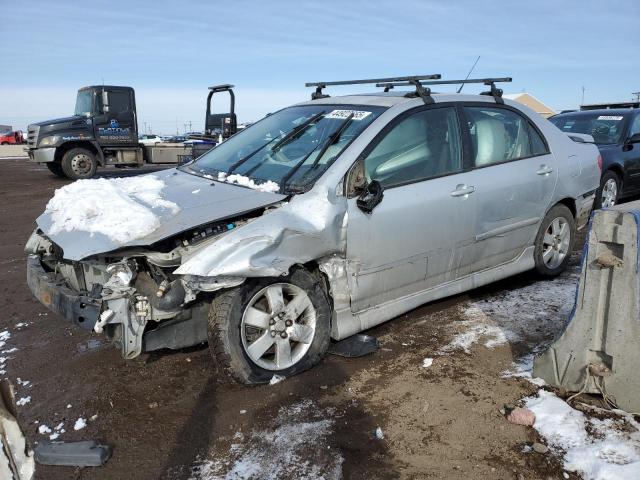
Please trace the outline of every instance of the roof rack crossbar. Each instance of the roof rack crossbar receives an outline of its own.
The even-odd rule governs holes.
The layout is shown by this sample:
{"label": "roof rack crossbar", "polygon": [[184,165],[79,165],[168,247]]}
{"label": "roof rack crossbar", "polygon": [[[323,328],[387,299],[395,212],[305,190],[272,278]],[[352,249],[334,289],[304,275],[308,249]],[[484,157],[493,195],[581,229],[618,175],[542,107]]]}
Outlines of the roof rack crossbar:
{"label": "roof rack crossbar", "polygon": [[442,78],[440,74],[431,74],[429,75],[419,75],[400,77],[395,77],[371,79],[347,80],[343,81],[309,82],[305,83],[305,87],[316,87],[315,91],[311,96],[312,100],[329,97],[321,91],[328,86],[348,85],[367,84],[374,84],[384,82],[408,82],[408,84],[413,85],[423,80],[434,80]]}
{"label": "roof rack crossbar", "polygon": [[[503,103],[502,97],[503,91],[495,87],[495,83],[500,82],[512,82],[512,77],[502,77],[498,78],[483,78],[475,79],[453,80],[418,81],[422,86],[427,85],[465,84],[474,83],[490,86],[490,91],[482,92],[481,95],[491,95],[496,99],[496,103]],[[411,82],[381,82],[376,84],[376,87],[383,87],[385,92],[387,92],[395,87],[411,86],[415,86],[415,83]]]}
{"label": "roof rack crossbar", "polygon": [[[481,83],[489,86],[491,83],[506,82],[512,82],[512,77],[503,77],[501,78],[485,78],[477,79],[455,80],[446,80],[424,81],[419,82],[423,85],[435,85],[458,84]],[[382,82],[376,84],[376,87],[392,88],[394,87],[411,86],[414,84],[407,82],[400,83],[396,82]]]}

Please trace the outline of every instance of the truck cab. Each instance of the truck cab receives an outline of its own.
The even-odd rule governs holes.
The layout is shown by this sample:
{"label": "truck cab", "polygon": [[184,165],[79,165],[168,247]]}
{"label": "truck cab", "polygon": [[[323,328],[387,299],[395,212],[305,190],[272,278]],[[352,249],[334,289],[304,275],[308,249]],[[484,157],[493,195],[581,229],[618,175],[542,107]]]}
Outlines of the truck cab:
{"label": "truck cab", "polygon": [[52,173],[74,179],[93,177],[98,166],[113,165],[141,165],[143,161],[143,153],[138,142],[135,97],[134,91],[131,87],[117,86],[88,86],[80,89],[77,94],[75,109],[73,116],[44,121],[29,125],[27,139],[28,152],[30,160],[47,166]]}

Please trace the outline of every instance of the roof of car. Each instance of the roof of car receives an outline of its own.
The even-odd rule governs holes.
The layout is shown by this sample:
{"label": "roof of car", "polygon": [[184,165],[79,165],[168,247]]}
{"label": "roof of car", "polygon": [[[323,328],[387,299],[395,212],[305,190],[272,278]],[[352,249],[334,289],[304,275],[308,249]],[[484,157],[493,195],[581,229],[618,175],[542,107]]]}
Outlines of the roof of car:
{"label": "roof of car", "polygon": [[[406,94],[413,92],[410,90],[399,90],[388,92],[379,92],[356,94],[341,96],[329,96],[324,98],[302,102],[296,105],[319,105],[326,104],[364,105],[390,107],[399,104],[414,101],[420,98],[413,96],[407,97]],[[485,101],[488,103],[494,103],[493,97],[486,95],[480,95],[449,93],[432,93],[430,94],[436,103],[456,101],[460,102],[465,101]]]}
{"label": "roof of car", "polygon": [[597,114],[601,115],[614,116],[627,115],[633,113],[634,109],[626,108],[611,109],[603,108],[604,109],[582,110],[578,110],[564,113],[560,113],[552,117],[574,116],[581,115],[592,115]]}

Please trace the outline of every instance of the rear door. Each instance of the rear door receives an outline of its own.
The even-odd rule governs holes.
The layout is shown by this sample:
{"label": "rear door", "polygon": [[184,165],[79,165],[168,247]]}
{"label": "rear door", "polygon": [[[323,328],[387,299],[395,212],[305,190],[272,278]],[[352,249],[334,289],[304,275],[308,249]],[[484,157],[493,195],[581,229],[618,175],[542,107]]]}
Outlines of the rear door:
{"label": "rear door", "polygon": [[455,107],[422,107],[402,115],[389,125],[362,154],[358,162],[363,162],[367,181],[378,180],[384,188],[382,201],[368,214],[357,208],[357,198],[348,198],[347,255],[352,311],[360,311],[420,291],[456,278],[459,274],[464,248],[470,245],[473,232],[474,197],[471,190],[465,190],[467,182],[463,167],[459,117]]}
{"label": "rear door", "polygon": [[495,105],[485,106],[463,106],[463,114],[466,120],[465,129],[470,144],[473,169],[469,176],[469,182],[475,188],[476,208],[474,231],[475,248],[465,252],[473,257],[464,261],[473,265],[472,271],[478,271],[510,261],[520,255],[526,247],[533,245],[539,225],[550,205],[558,178],[558,165],[543,136],[527,118],[516,110],[506,106]]}

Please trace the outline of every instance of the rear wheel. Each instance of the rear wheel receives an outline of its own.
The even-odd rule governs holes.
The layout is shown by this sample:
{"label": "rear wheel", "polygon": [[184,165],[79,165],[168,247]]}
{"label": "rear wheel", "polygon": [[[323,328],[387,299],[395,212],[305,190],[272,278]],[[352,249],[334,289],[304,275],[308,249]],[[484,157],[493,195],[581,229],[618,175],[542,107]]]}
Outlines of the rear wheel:
{"label": "rear wheel", "polygon": [[554,276],[558,275],[566,269],[575,241],[575,221],[571,211],[566,205],[558,204],[551,209],[544,218],[536,238],[534,254],[535,268],[538,273],[544,276]]}
{"label": "rear wheel", "polygon": [[601,208],[608,208],[617,204],[619,195],[621,182],[620,179],[616,173],[612,171],[607,171],[602,177],[600,186],[596,193],[596,198],[594,208],[598,209]]}
{"label": "rear wheel", "polygon": [[83,148],[74,148],[65,153],[61,163],[64,174],[69,178],[74,180],[91,178],[94,176],[97,169],[97,161],[93,152]]}
{"label": "rear wheel", "polygon": [[60,163],[56,162],[47,162],[46,165],[50,172],[56,176],[63,178],[66,178],[66,176],[62,169],[62,167]]}
{"label": "rear wheel", "polygon": [[298,268],[285,277],[249,280],[238,287],[217,293],[212,303],[209,318],[209,347],[214,360],[219,365],[236,381],[247,384],[267,383],[276,374],[286,377],[299,373],[317,364],[327,352],[330,338],[330,306],[326,295],[317,278],[306,270]]}

